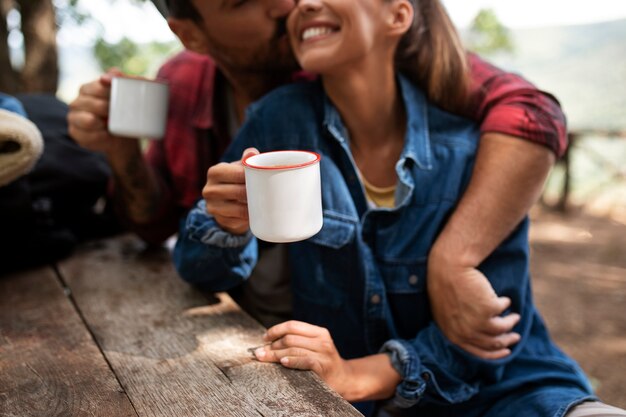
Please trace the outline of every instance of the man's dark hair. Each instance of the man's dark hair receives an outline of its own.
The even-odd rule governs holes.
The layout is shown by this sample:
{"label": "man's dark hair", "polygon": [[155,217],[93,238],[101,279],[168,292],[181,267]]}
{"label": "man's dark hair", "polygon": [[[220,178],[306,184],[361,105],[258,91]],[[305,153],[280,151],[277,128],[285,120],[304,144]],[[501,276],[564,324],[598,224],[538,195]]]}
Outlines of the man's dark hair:
{"label": "man's dark hair", "polygon": [[165,0],[168,10],[170,16],[175,18],[184,19],[189,19],[195,22],[201,22],[202,18],[195,7],[190,0]]}

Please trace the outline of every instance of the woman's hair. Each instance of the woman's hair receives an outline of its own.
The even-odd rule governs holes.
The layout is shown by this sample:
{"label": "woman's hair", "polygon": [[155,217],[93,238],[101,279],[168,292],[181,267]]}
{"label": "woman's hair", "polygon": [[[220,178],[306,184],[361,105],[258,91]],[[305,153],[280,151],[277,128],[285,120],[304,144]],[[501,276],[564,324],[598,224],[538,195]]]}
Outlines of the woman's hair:
{"label": "woman's hair", "polygon": [[446,110],[458,112],[465,110],[469,91],[469,82],[467,55],[454,26],[443,6],[439,0],[409,0],[414,8],[414,20],[411,27],[401,40],[397,48],[395,58],[396,68],[408,77],[427,93],[428,98]]}
{"label": "woman's hair", "polygon": [[175,18],[184,19],[189,19],[197,23],[202,21],[201,17],[191,0],[165,0],[169,15]]}

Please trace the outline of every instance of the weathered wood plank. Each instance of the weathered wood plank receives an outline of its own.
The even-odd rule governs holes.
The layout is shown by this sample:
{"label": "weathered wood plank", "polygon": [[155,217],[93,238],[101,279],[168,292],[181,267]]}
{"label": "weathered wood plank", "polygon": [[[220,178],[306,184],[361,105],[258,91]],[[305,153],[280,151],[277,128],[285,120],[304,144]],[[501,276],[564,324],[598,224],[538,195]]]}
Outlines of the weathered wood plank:
{"label": "weathered wood plank", "polygon": [[83,251],[60,265],[61,274],[72,291],[78,306],[139,414],[153,416],[304,416],[361,416],[359,412],[324,385],[313,373],[289,370],[274,364],[262,364],[253,360],[247,348],[260,345],[264,328],[243,312],[225,293],[215,297],[203,295],[180,280],[172,267],[167,251],[148,252],[134,239],[127,237],[104,241]]}
{"label": "weathered wood plank", "polygon": [[0,278],[0,416],[6,417],[45,416],[137,416],[127,396],[123,391],[74,307],[66,296],[52,268],[44,268]]}

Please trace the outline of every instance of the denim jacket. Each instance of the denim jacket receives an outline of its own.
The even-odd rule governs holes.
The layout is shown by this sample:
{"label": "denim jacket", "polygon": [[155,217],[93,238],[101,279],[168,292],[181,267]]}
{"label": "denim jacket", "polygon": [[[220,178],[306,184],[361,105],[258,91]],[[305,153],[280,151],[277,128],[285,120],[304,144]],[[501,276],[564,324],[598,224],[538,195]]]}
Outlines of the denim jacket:
{"label": "denim jacket", "polygon": [[[561,416],[572,406],[592,396],[590,386],[579,367],[553,344],[533,303],[529,273],[528,219],[524,220],[516,229],[478,268],[488,277],[497,294],[512,298],[511,309],[523,317],[514,329],[523,336],[509,357],[498,360],[481,360],[449,342],[433,321],[426,289],[427,282],[426,265],[429,250],[464,191],[471,174],[479,136],[477,126],[467,120],[447,113],[427,102],[421,91],[399,75],[398,79],[407,115],[407,124],[404,149],[395,167],[398,179],[395,208],[370,208],[349,147],[349,136],[336,109],[324,93],[320,82],[291,85],[275,91],[250,107],[245,125],[225,155],[226,161],[239,160],[245,147],[256,146],[261,152],[282,149],[305,149],[321,154],[322,195],[324,223],[320,232],[308,240],[289,245],[292,282],[294,318],[328,328],[342,357],[353,358],[388,351],[395,368],[404,378],[397,388],[393,404],[409,409],[407,415],[448,416]],[[190,213],[181,230],[174,256],[176,266],[183,279],[214,291],[229,290],[248,278],[257,261],[258,249],[256,238],[250,235],[234,236],[222,230],[206,211],[204,201],[200,201]]]}

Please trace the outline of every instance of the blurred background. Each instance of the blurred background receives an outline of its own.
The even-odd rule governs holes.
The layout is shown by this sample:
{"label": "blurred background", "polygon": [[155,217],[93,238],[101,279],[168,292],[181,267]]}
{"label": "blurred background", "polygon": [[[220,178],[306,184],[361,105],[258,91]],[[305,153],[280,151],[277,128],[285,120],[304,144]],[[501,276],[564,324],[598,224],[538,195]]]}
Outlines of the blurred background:
{"label": "blurred background", "polygon": [[[487,0],[443,0],[469,49],[507,70],[521,73],[540,88],[553,94],[558,98],[568,118],[571,144],[568,154],[557,164],[548,181],[540,203],[532,210],[532,265],[537,301],[556,340],[581,363],[603,400],[626,409],[626,302],[626,1],[530,0],[522,2]],[[182,48],[150,0],[0,0],[0,91],[11,94],[22,92],[50,92],[68,103],[75,97],[81,84],[92,80],[114,65],[131,74],[154,76],[162,62]]]}

